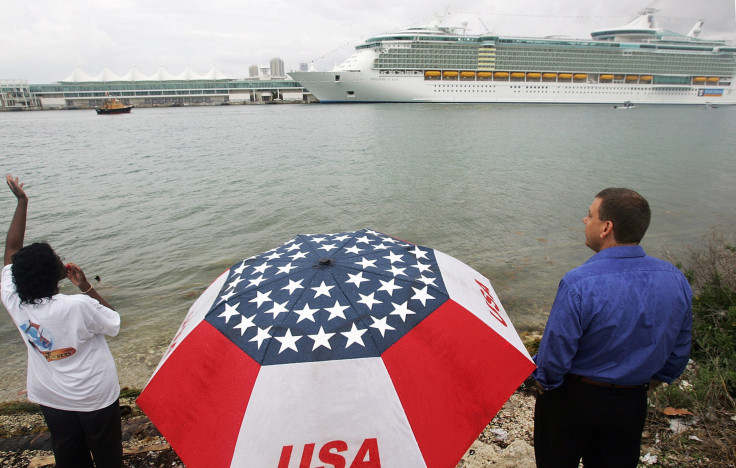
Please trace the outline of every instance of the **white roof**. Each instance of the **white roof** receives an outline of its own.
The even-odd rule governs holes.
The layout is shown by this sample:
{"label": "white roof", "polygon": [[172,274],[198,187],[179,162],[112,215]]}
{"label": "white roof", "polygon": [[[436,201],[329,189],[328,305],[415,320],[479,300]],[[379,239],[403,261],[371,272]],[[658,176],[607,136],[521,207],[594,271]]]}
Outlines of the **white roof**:
{"label": "white roof", "polygon": [[92,76],[86,73],[78,67],[65,79],[60,81],[64,83],[97,82],[130,81],[134,82],[145,81],[182,81],[205,80],[226,80],[230,79],[214,66],[205,74],[201,75],[193,70],[191,67],[187,66],[182,73],[175,75],[171,73],[162,66],[152,75],[147,75],[142,72],[136,67],[134,67],[124,75],[120,76],[111,71],[106,66],[98,76]]}

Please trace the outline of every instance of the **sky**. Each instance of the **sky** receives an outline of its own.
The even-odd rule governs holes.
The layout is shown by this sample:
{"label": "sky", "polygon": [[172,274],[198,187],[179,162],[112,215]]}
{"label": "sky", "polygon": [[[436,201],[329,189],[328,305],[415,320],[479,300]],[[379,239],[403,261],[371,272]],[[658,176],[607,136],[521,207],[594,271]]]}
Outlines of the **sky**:
{"label": "sky", "polygon": [[543,36],[560,35],[575,38],[589,38],[590,31],[624,25],[637,16],[643,7],[658,8],[656,19],[661,27],[686,34],[699,19],[706,20],[700,37],[736,41],[736,0],[400,0],[272,0],[266,1],[230,0],[0,0],[0,79],[20,79],[35,83],[49,83],[64,80],[78,68],[92,76],[100,75],[105,67],[122,77],[134,67],[150,76],[161,66],[175,75],[190,67],[199,74],[205,74],[214,66],[230,78],[246,78],[249,65],[268,66],[273,57],[284,60],[286,71],[298,69],[300,63],[313,63],[317,70],[328,70],[345,60],[362,41],[373,35],[427,24],[440,15],[445,25],[459,26],[466,22],[470,34],[491,32],[503,35]]}

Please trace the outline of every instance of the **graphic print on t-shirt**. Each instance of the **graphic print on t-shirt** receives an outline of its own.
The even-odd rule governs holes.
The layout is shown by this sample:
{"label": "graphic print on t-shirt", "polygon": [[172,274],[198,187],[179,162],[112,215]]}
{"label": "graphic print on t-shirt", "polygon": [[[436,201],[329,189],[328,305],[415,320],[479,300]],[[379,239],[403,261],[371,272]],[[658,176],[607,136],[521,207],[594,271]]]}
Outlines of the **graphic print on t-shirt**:
{"label": "graphic print on t-shirt", "polygon": [[53,349],[53,335],[42,326],[34,323],[29,321],[20,325],[20,327],[27,337],[28,342],[44,356],[47,361],[53,361],[63,359],[72,355],[76,352],[76,348]]}

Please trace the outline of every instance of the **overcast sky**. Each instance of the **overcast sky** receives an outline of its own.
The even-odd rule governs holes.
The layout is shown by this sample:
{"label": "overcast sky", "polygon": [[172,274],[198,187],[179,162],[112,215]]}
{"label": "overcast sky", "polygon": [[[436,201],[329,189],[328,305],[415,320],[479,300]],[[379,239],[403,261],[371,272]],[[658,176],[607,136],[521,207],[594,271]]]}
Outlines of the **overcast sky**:
{"label": "overcast sky", "polygon": [[460,25],[466,20],[471,33],[482,33],[487,29],[498,34],[534,36],[561,35],[588,39],[590,31],[626,24],[644,7],[658,8],[657,19],[661,27],[686,34],[698,19],[706,20],[700,37],[736,41],[736,0],[366,0],[272,0],[266,1],[224,0],[0,0],[0,79],[23,79],[35,83],[48,83],[66,79],[77,67],[94,77],[106,67],[121,76],[134,67],[151,76],[161,65],[174,74],[179,74],[188,66],[202,75],[214,66],[230,78],[244,78],[250,65],[267,66],[273,57],[282,57],[287,71],[298,68],[300,62],[313,62],[318,70],[328,70],[351,54],[355,45],[372,35],[430,23],[438,13],[444,15],[446,25]]}

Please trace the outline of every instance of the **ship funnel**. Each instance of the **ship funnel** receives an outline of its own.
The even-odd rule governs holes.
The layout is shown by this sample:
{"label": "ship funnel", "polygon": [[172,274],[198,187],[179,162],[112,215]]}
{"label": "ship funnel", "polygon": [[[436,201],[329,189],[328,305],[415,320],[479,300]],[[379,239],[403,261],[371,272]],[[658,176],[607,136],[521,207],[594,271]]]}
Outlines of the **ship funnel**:
{"label": "ship funnel", "polygon": [[687,35],[687,36],[692,37],[698,37],[701,33],[704,22],[703,20],[699,20],[693,27]]}

